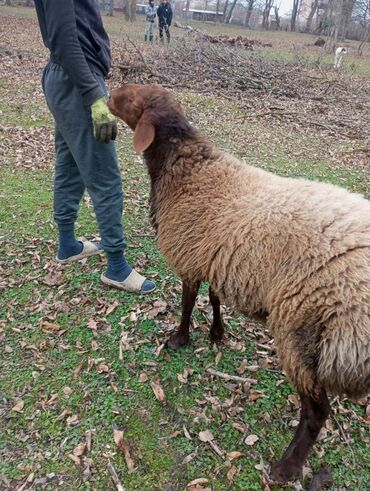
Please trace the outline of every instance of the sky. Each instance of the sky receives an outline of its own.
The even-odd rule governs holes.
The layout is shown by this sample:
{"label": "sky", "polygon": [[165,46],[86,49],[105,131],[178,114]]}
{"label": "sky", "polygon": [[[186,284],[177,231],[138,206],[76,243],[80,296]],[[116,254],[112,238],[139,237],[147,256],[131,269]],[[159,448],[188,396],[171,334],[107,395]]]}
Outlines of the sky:
{"label": "sky", "polygon": [[279,13],[280,15],[284,15],[290,13],[291,13],[293,2],[293,0],[278,0],[276,4],[280,5]]}

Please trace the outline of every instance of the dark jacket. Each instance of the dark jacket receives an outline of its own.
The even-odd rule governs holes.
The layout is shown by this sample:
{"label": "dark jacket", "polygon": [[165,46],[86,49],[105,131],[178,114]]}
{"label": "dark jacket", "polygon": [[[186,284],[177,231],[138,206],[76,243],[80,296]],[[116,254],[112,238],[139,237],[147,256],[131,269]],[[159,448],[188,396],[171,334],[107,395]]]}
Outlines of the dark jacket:
{"label": "dark jacket", "polygon": [[166,25],[170,26],[172,22],[173,13],[171,5],[168,3],[166,4],[160,4],[160,5],[157,10],[157,13],[159,25],[163,25],[168,24]]}
{"label": "dark jacket", "polygon": [[90,105],[96,100],[104,95],[93,73],[98,73],[105,77],[109,72],[111,64],[111,58],[109,40],[108,36],[104,28],[99,10],[98,0],[35,0],[35,4],[40,27],[44,43],[51,53],[51,59],[56,63],[61,65],[73,83],[79,90],[86,105]]}

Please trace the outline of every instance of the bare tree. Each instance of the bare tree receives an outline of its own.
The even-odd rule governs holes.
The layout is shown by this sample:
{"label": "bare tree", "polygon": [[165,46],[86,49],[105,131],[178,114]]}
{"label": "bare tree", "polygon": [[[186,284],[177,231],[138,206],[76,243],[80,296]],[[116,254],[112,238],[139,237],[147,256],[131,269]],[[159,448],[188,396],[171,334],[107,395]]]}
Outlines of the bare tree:
{"label": "bare tree", "polygon": [[300,0],[293,0],[293,5],[291,17],[291,30],[292,32],[296,30],[296,22],[297,20],[300,3]]}
{"label": "bare tree", "polygon": [[249,24],[251,15],[252,13],[255,1],[256,0],[248,0],[247,10],[244,22],[245,27],[249,28]]}
{"label": "bare tree", "polygon": [[279,13],[279,6],[278,8],[275,4],[274,8],[275,20],[276,26],[276,30],[280,30],[280,23],[281,19]]}
{"label": "bare tree", "polygon": [[136,0],[123,0],[123,8],[125,20],[132,22],[136,22]]}
{"label": "bare tree", "polygon": [[272,8],[274,0],[265,0],[262,17],[262,28],[269,30],[270,23],[269,22],[271,8]]}
{"label": "bare tree", "polygon": [[228,8],[229,0],[226,0],[224,6],[223,13],[223,17],[225,20],[226,16],[226,13]]}
{"label": "bare tree", "polygon": [[[220,0],[217,0],[216,9],[216,22],[220,21],[219,20],[219,16],[220,4]],[[186,1],[189,2],[190,5],[190,0],[188,0]]]}
{"label": "bare tree", "polygon": [[352,14],[354,8],[355,0],[343,0],[341,3],[341,7],[339,15],[338,24],[338,33],[337,37],[340,41],[345,39],[348,27]]}
{"label": "bare tree", "polygon": [[354,5],[353,18],[360,28],[361,28],[360,43],[358,47],[358,52],[361,56],[363,53],[363,49],[365,45],[370,39],[370,0],[357,0]]}
{"label": "bare tree", "polygon": [[317,12],[319,2],[318,0],[314,0],[311,4],[309,15],[308,14],[305,30],[306,32],[310,32],[311,31],[312,21],[316,12]]}
{"label": "bare tree", "polygon": [[233,2],[229,11],[225,20],[225,23],[230,23],[234,9],[238,0],[233,0]]}

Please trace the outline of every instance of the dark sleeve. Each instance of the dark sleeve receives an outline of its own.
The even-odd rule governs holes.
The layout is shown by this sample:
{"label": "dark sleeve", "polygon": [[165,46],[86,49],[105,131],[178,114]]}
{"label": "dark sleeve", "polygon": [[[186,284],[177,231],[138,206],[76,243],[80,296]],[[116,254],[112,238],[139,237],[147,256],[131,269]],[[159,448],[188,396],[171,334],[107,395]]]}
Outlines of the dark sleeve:
{"label": "dark sleeve", "polygon": [[171,26],[173,16],[173,12],[171,4],[170,7],[168,14],[168,26]]}
{"label": "dark sleeve", "polygon": [[78,39],[73,0],[43,0],[46,24],[49,41],[49,46],[52,54],[55,59],[64,69],[73,83],[81,93],[85,105],[90,105],[99,98],[105,96],[97,81],[93,75],[87,62]]}

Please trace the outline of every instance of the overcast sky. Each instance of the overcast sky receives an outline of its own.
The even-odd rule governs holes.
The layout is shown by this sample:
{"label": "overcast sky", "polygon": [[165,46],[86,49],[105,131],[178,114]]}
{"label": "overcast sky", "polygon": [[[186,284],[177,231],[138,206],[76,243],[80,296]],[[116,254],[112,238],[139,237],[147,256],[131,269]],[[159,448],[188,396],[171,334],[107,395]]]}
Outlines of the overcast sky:
{"label": "overcast sky", "polygon": [[291,13],[293,2],[293,0],[278,0],[277,2],[278,6],[280,4],[279,14],[282,15],[286,14]]}

